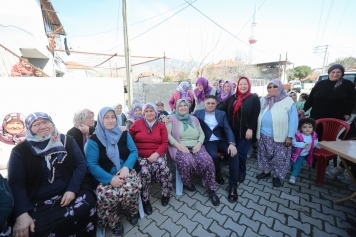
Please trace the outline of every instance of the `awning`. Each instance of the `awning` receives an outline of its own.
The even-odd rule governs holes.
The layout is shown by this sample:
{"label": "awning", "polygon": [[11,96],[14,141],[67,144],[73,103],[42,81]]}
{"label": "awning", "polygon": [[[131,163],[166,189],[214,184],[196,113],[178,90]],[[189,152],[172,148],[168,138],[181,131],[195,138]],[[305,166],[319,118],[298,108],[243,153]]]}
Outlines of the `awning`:
{"label": "awning", "polygon": [[26,57],[27,58],[36,58],[45,59],[49,59],[49,57],[42,53],[42,52],[35,48],[20,48],[20,50],[22,54],[22,56]]}

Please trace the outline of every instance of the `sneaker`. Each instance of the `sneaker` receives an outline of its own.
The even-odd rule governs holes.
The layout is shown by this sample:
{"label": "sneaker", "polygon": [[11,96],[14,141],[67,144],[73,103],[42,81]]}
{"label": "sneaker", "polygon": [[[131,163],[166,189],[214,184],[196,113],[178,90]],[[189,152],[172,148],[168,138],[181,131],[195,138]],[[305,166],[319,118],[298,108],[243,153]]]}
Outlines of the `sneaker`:
{"label": "sneaker", "polygon": [[344,171],[344,170],[342,171],[337,168],[339,167],[335,167],[327,171],[326,172],[327,175],[333,178],[337,178],[335,177],[342,175]]}
{"label": "sneaker", "polygon": [[348,186],[349,190],[354,191],[356,191],[356,187],[354,183],[352,183]]}
{"label": "sneaker", "polygon": [[289,180],[289,183],[294,184],[296,183],[296,178],[293,176],[291,176]]}
{"label": "sneaker", "polygon": [[116,236],[122,236],[124,233],[124,228],[122,224],[120,223],[122,222],[120,222],[117,227],[113,229],[113,234]]}

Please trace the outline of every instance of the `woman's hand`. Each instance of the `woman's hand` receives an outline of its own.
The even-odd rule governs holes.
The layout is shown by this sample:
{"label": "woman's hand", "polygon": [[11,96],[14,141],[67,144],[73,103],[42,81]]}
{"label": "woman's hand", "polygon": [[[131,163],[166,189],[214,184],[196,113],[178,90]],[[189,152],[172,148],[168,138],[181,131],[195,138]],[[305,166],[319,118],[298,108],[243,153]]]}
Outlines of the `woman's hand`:
{"label": "woman's hand", "polygon": [[125,180],[128,176],[130,172],[128,167],[124,166],[123,166],[117,174],[121,179]]}
{"label": "woman's hand", "polygon": [[287,137],[285,140],[285,146],[288,147],[292,145],[292,138]]}
{"label": "woman's hand", "polygon": [[251,140],[252,139],[253,131],[251,129],[247,129],[245,138],[247,139],[245,140]]}
{"label": "woman's hand", "polygon": [[16,222],[13,228],[13,236],[16,237],[29,237],[29,229],[30,227],[30,231],[33,232],[35,231],[35,224],[33,220],[28,214],[27,212],[20,215],[20,216],[16,218]]}
{"label": "woman's hand", "polygon": [[351,116],[349,115],[344,115],[345,121],[346,121],[350,120]]}
{"label": "woman's hand", "polygon": [[65,192],[61,200],[61,207],[63,207],[68,205],[72,202],[71,201],[75,199],[75,193],[70,191],[66,191],[68,192]]}
{"label": "woman's hand", "polygon": [[156,152],[154,152],[151,156],[146,159],[151,163],[154,163],[160,155]]}
{"label": "woman's hand", "polygon": [[192,151],[194,154],[198,153],[201,149],[202,145],[199,141],[196,145],[196,146],[193,147]]}
{"label": "woman's hand", "polygon": [[82,124],[77,128],[84,134],[89,134],[89,126]]}
{"label": "woman's hand", "polygon": [[120,126],[120,128],[123,132],[127,130],[127,126]]}
{"label": "woman's hand", "polygon": [[188,148],[185,146],[177,142],[173,145],[177,148],[177,149],[185,153],[190,153]]}
{"label": "woman's hand", "polygon": [[165,122],[165,125],[169,125],[171,122],[169,118],[166,117],[161,120],[164,124]]}
{"label": "woman's hand", "polygon": [[116,188],[118,188],[122,186],[124,182],[124,180],[117,175],[113,176],[113,177],[111,181],[110,180],[110,185],[111,185]]}
{"label": "woman's hand", "polygon": [[298,115],[302,114],[303,112],[304,114],[304,110],[298,110]]}

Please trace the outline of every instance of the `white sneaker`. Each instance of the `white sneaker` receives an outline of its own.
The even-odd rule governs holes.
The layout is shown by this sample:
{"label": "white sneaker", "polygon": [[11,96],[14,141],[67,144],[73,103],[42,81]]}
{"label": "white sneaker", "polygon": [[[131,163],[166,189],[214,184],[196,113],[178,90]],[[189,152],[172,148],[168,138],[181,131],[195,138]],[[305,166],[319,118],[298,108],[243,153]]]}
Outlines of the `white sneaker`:
{"label": "white sneaker", "polygon": [[335,167],[327,171],[326,172],[327,175],[333,178],[336,178],[338,176],[342,176],[344,171],[344,170],[342,171],[337,168],[339,167]]}
{"label": "white sneaker", "polygon": [[289,183],[294,184],[296,183],[296,178],[293,176],[291,176],[289,180]]}

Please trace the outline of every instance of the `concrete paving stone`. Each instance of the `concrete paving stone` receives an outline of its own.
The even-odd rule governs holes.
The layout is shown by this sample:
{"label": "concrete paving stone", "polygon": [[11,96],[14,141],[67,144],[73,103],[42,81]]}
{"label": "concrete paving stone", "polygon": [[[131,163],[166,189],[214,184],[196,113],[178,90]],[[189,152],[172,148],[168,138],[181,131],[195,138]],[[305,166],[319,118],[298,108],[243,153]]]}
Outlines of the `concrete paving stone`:
{"label": "concrete paving stone", "polygon": [[180,225],[185,228],[187,229],[188,233],[191,233],[196,227],[199,223],[191,220],[192,219],[185,215],[184,215],[175,223],[179,225]]}
{"label": "concrete paving stone", "polygon": [[[220,199],[221,204],[218,207],[228,206],[229,208],[234,209],[238,202],[241,202],[239,201],[243,198],[240,196],[238,197],[238,201],[233,203],[229,202],[226,196],[222,196]],[[247,200],[249,199],[247,198],[246,198]]]}
{"label": "concrete paving stone", "polygon": [[301,172],[298,174],[300,178],[310,179],[310,174],[303,172]]}
{"label": "concrete paving stone", "polygon": [[266,199],[270,199],[271,194],[270,193],[266,193],[257,189],[255,189],[253,193],[253,195],[261,197],[264,197]]}
{"label": "concrete paving stone", "polygon": [[[325,184],[321,187],[324,189],[328,189],[327,190],[336,192],[345,193],[347,194],[349,192],[351,191],[349,191],[344,189],[344,187],[341,187],[340,183],[338,186],[331,185]],[[346,188],[346,185],[345,186]]]}
{"label": "concrete paving stone", "polygon": [[[272,228],[273,223],[274,219],[270,217],[266,217],[265,215],[261,214],[260,213],[255,211],[252,217],[252,219],[260,222],[265,224],[269,227]],[[256,229],[252,229],[256,231],[258,230]],[[247,226],[249,226],[248,224]]]}
{"label": "concrete paving stone", "polygon": [[240,217],[241,213],[236,212],[231,209],[227,206],[224,206],[224,207],[221,211],[220,213],[227,216],[231,218],[235,221],[238,221],[236,220]]}
{"label": "concrete paving stone", "polygon": [[265,213],[266,207],[267,206],[257,204],[251,200],[250,200],[247,205],[246,207],[254,210],[259,212],[259,213],[263,215]]}
{"label": "concrete paving stone", "polygon": [[325,207],[327,206],[322,206],[322,212],[326,214],[331,214],[333,216],[337,216],[341,218],[342,219],[346,219],[345,213],[341,211],[336,210],[331,208]]}
{"label": "concrete paving stone", "polygon": [[314,196],[311,196],[311,202],[316,203],[322,204],[320,205],[322,206],[326,206],[332,208],[332,202],[329,200],[321,199]]}
{"label": "concrete paving stone", "polygon": [[222,215],[214,209],[210,209],[212,210],[205,216],[207,217],[215,220],[216,221],[222,226],[225,221],[227,218],[227,216],[226,215]]}
{"label": "concrete paving stone", "polygon": [[125,236],[146,237],[149,235],[145,234],[141,233],[141,232],[138,227],[139,226],[136,226],[134,227],[129,231],[125,233]]}
{"label": "concrete paving stone", "polygon": [[261,205],[265,205],[263,206],[269,207],[275,211],[277,210],[278,203],[269,201],[270,200],[267,200],[263,197],[261,197],[259,201],[260,206]]}
{"label": "concrete paving stone", "polygon": [[181,225],[177,225],[175,220],[171,219],[173,218],[168,218],[161,226],[160,224],[160,228],[163,229],[167,230],[168,234],[169,232],[171,236],[175,236],[179,233],[182,228],[182,226]]}
{"label": "concrete paving stone", "polygon": [[198,222],[204,226],[204,228],[208,228],[212,222],[213,220],[214,219],[208,218],[204,216],[199,212],[191,219],[194,221]]}
{"label": "concrete paving stone", "polygon": [[254,195],[251,193],[247,191],[244,191],[241,196],[246,198],[250,200],[253,200],[256,204],[258,201],[258,200],[260,197],[256,195]]}
{"label": "concrete paving stone", "polygon": [[352,218],[350,222],[352,223],[350,223],[348,222],[348,218],[345,219],[347,220],[344,220],[338,217],[336,217],[336,226],[343,229],[351,228],[354,229],[356,228],[356,226],[353,226],[353,223],[355,223],[355,220],[353,219]]}
{"label": "concrete paving stone", "polygon": [[247,215],[246,216],[250,218],[252,216],[254,209],[246,208],[241,205],[239,203],[235,206],[234,211]]}
{"label": "concrete paving stone", "polygon": [[167,209],[171,207],[170,205],[162,206],[161,204],[161,200],[160,199],[156,200],[153,204],[151,201],[151,204],[154,211],[155,209],[159,211],[160,213],[164,213]]}
{"label": "concrete paving stone", "polygon": [[282,206],[284,205],[279,205],[278,208],[278,212],[281,213],[282,213],[293,216],[298,216],[299,212],[295,210],[293,210],[288,207]]}
{"label": "concrete paving stone", "polygon": [[171,235],[167,232],[161,237],[170,237]]}
{"label": "concrete paving stone", "polygon": [[190,237],[191,236],[187,231],[185,228],[181,228],[183,229],[174,237]]}
{"label": "concrete paving stone", "polygon": [[238,236],[243,236],[244,231],[245,233],[246,226],[242,225],[240,225],[232,220],[231,218],[228,218],[224,225],[224,228],[227,228],[238,234]]}
{"label": "concrete paving stone", "polygon": [[347,234],[345,230],[337,227],[333,225],[330,225],[327,221],[325,224],[325,231],[329,233],[334,234],[341,236],[347,236]]}
{"label": "concrete paving stone", "polygon": [[183,214],[187,215],[187,216],[190,220],[197,212],[198,211],[189,207],[185,204],[183,204],[177,211],[182,213]]}
{"label": "concrete paving stone", "polygon": [[289,206],[289,203],[290,201],[286,199],[282,199],[274,195],[271,195],[270,201],[273,202],[278,203],[280,206],[281,204],[287,207]]}
{"label": "concrete paving stone", "polygon": [[249,199],[244,197],[239,196],[238,199],[238,201],[236,201],[242,205],[242,206],[246,206]]}
{"label": "concrete paving stone", "polygon": [[[197,191],[198,192],[202,195],[204,195],[204,194],[207,190],[207,188],[205,187],[200,186],[202,185],[197,185],[195,186]],[[189,192],[188,190],[187,192]]]}
{"label": "concrete paving stone", "polygon": [[292,202],[290,202],[289,208],[302,212],[306,214],[310,214],[310,207],[302,205],[299,205]]}
{"label": "concrete paving stone", "polygon": [[256,189],[252,186],[244,186],[243,190],[244,190],[245,193],[246,191],[250,193],[253,193],[253,190]]}
{"label": "concrete paving stone", "polygon": [[190,197],[184,193],[181,197],[180,199],[179,197],[179,201],[186,203],[188,206],[192,207],[197,201],[197,200]]}
{"label": "concrete paving stone", "polygon": [[152,221],[152,219],[146,217],[148,216],[146,214],[145,217],[141,219],[139,219],[138,226],[140,230],[142,230],[148,226]]}
{"label": "concrete paving stone", "polygon": [[[251,168],[249,169],[251,175],[250,176],[254,177],[258,174],[262,173],[262,170],[257,169],[253,167],[249,167]],[[252,172],[256,173],[254,175],[252,174],[251,173]]]}
{"label": "concrete paving stone", "polygon": [[342,205],[333,203],[333,209],[342,211],[348,213],[352,215],[356,215],[355,209],[354,208],[346,207]]}
{"label": "concrete paving stone", "polygon": [[338,236],[334,234],[330,234],[321,230],[316,227],[313,227],[313,233],[312,231],[313,235],[311,236],[316,237],[336,237]]}
{"label": "concrete paving stone", "polygon": [[[217,236],[214,234],[209,232],[205,229],[203,227],[201,224],[199,224],[192,233],[193,236],[204,237],[209,237],[209,236],[213,237]],[[207,228],[209,227],[207,226],[203,226]]]}
{"label": "concrete paving stone", "polygon": [[169,201],[169,205],[175,209],[176,210],[178,210],[184,203],[178,200],[175,196],[171,196]]}
{"label": "concrete paving stone", "polygon": [[282,224],[279,220],[275,220],[275,223],[273,229],[276,231],[280,231],[288,235],[293,236],[297,236],[297,230],[298,229],[289,227],[286,225]]}
{"label": "concrete paving stone", "polygon": [[260,236],[275,237],[282,237],[285,235],[281,232],[280,232],[273,230],[269,228],[264,224],[262,224],[260,228],[258,234],[259,232]]}
{"label": "concrete paving stone", "polygon": [[192,208],[200,212],[204,215],[205,215],[209,212],[212,207],[210,205],[206,206],[208,205],[204,205],[200,202],[198,200]]}
{"label": "concrete paving stone", "polygon": [[291,195],[300,197],[301,198],[309,201],[310,199],[310,194],[306,194],[298,191],[292,190]]}
{"label": "concrete paving stone", "polygon": [[173,221],[177,221],[183,214],[182,213],[177,211],[172,208],[174,207],[170,207],[163,213],[161,213],[173,219]]}
{"label": "concrete paving stone", "polygon": [[298,181],[297,184],[291,184],[287,181],[285,182],[284,182],[283,186],[286,188],[291,188],[289,189],[299,191],[300,188],[299,183]]}
{"label": "concrete paving stone", "polygon": [[328,215],[321,212],[315,211],[317,210],[312,209],[311,217],[313,218],[317,218],[323,221],[326,221],[333,225],[335,224],[334,217],[332,215]]}
{"label": "concrete paving stone", "polygon": [[300,213],[300,221],[303,223],[307,223],[320,228],[322,227],[322,220],[310,217],[310,216],[303,213]]}
{"label": "concrete paving stone", "polygon": [[317,192],[323,193],[327,195],[329,195],[329,189],[328,189],[324,187],[318,187],[314,185],[313,186],[312,184],[310,189],[314,191],[319,191]]}
{"label": "concrete paving stone", "polygon": [[143,231],[142,229],[142,232],[148,234],[150,236],[163,236],[166,232],[166,231],[159,228],[160,224],[159,223],[157,227],[157,224],[154,222],[151,223],[151,224],[147,226]]}
{"label": "concrete paving stone", "polygon": [[277,196],[278,197],[280,196],[281,190],[280,192],[278,188],[273,188],[275,189],[271,188],[270,188],[266,186],[265,186],[263,190],[264,192],[268,192],[269,193]]}
{"label": "concrete paving stone", "polygon": [[168,216],[161,214],[157,209],[153,211],[151,215],[145,217],[155,221],[158,225],[161,225],[168,217]]}
{"label": "concrete paving stone", "polygon": [[285,187],[285,186],[288,182],[288,180],[282,180],[282,186],[278,188],[278,192],[279,191],[283,192],[289,195],[290,193],[291,195],[291,191],[292,189],[288,187]]}
{"label": "concrete paving stone", "polygon": [[289,200],[297,204],[299,204],[300,200],[300,198],[296,196],[287,194],[288,193],[282,192],[281,193],[280,198]]}
{"label": "concrete paving stone", "polygon": [[261,224],[261,222],[256,220],[251,220],[253,219],[248,218],[244,215],[242,214],[238,221],[239,224],[244,225],[250,227],[254,230],[258,231],[259,228]]}
{"label": "concrete paving stone", "polygon": [[309,235],[311,230],[311,227],[309,223],[303,223],[295,219],[291,216],[288,216],[288,218],[287,225],[291,227],[294,227],[302,231],[306,234]]}
{"label": "concrete paving stone", "polygon": [[198,192],[197,192],[191,197],[194,199],[198,200],[203,203],[206,203],[209,199],[210,201],[210,198],[207,194],[203,195]]}
{"label": "concrete paving stone", "polygon": [[[329,197],[333,198],[333,200],[341,199],[351,195],[352,194],[351,190],[349,194],[340,193],[339,191],[330,191],[330,193]],[[326,195],[322,195],[326,197],[329,195],[324,194]]]}
{"label": "concrete paving stone", "polygon": [[262,192],[263,188],[264,187],[260,185],[251,180],[248,185],[254,188],[255,188],[254,193],[256,190],[257,189]]}
{"label": "concrete paving stone", "polygon": [[[299,185],[299,188],[303,187],[307,189],[310,189],[311,184],[309,183],[304,182],[304,180],[300,180],[302,181],[295,182],[297,183],[292,186],[298,187]],[[288,184],[291,185],[293,184]]]}
{"label": "concrete paving stone", "polygon": [[280,220],[282,223],[286,223],[286,218],[284,214],[277,212],[268,207],[267,207],[265,215],[267,217],[272,217],[272,218]]}
{"label": "concrete paving stone", "polygon": [[245,232],[243,236],[250,237],[260,237],[260,235],[255,232],[250,228],[248,227]]}
{"label": "concrete paving stone", "polygon": [[318,198],[320,198],[320,192],[318,191],[313,190],[302,187],[301,188],[301,193],[305,193],[310,194]]}
{"label": "concrete paving stone", "polygon": [[223,237],[230,237],[231,233],[231,231],[227,229],[223,228],[215,221],[213,221],[212,225],[209,227],[210,231],[216,234],[216,236]]}

